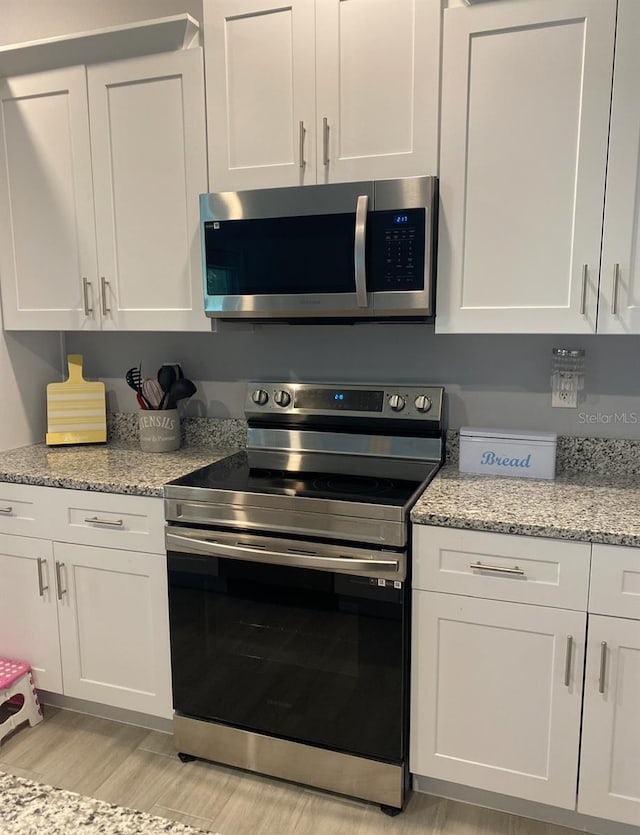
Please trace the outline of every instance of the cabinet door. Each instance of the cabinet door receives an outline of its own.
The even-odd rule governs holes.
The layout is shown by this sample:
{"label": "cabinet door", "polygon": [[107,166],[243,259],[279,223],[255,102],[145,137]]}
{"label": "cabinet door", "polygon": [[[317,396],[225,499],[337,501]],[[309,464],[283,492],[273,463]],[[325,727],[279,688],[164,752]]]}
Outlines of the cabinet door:
{"label": "cabinet door", "polygon": [[52,545],[46,540],[0,534],[0,655],[26,661],[32,665],[37,688],[62,693],[62,676],[56,603],[56,587],[53,568]]}
{"label": "cabinet door", "polygon": [[380,179],[437,173],[437,148],[441,2],[437,0],[323,0],[316,4],[318,182]]}
{"label": "cabinet door", "polygon": [[595,331],[614,38],[615,0],[507,0],[444,12],[438,295],[436,326],[437,332],[525,332],[578,333]]}
{"label": "cabinet door", "polygon": [[199,194],[207,189],[202,50],[197,48],[88,67],[88,80],[99,271],[100,302],[103,329],[152,330],[210,330],[210,323],[204,314],[199,224]]}
{"label": "cabinet door", "polygon": [[590,615],[589,619],[578,811],[589,815],[640,826],[640,713],[638,709],[640,689],[640,621]]}
{"label": "cabinet door", "polygon": [[413,773],[570,809],[575,807],[586,614],[578,612],[428,592],[413,591],[410,769]]}
{"label": "cabinet door", "polygon": [[165,555],[139,553],[55,542],[54,554],[61,581],[61,600],[58,605],[65,695],[168,718],[172,715],[171,704],[166,559]]}
{"label": "cabinet door", "polygon": [[268,0],[204,0],[204,22],[210,186],[214,192],[315,183],[315,81],[314,0],[290,0],[281,4]]}
{"label": "cabinet door", "polygon": [[635,0],[619,0],[618,15],[605,210],[601,271],[600,300],[598,315],[598,331],[605,333],[640,333],[640,210],[640,99],[637,94],[637,80],[640,75],[640,55],[637,50],[640,39],[640,4]]}
{"label": "cabinet door", "polygon": [[5,329],[41,330],[92,329],[99,326],[95,281],[96,251],[86,81],[84,66],[0,79],[0,272]]}

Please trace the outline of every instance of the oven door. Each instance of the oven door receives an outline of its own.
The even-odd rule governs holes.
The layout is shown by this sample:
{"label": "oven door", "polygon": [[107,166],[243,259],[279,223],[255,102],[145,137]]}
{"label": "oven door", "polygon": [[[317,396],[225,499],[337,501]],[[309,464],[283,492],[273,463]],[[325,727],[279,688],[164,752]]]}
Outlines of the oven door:
{"label": "oven door", "polygon": [[[340,546],[331,545],[329,557],[318,554],[324,546],[295,542],[299,558],[283,549],[274,552],[274,539],[266,539],[260,548],[260,537],[226,536],[203,531],[167,528],[171,644],[174,708],[177,713],[276,737],[399,764],[405,760],[408,641],[406,584],[397,578],[397,561],[403,562],[405,554],[382,555],[377,568],[368,549],[363,549],[363,562],[372,565],[349,570],[329,561],[323,568],[301,566],[335,558]],[[349,553],[358,550],[350,546],[343,550]]]}

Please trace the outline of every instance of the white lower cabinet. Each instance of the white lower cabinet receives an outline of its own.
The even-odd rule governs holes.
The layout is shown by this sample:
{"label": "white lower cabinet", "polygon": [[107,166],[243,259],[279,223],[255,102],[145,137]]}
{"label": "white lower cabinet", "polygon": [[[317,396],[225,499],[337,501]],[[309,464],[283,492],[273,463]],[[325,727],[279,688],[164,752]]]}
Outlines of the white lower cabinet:
{"label": "white lower cabinet", "polygon": [[54,540],[0,533],[0,654],[30,662],[38,689],[163,718],[172,717],[166,555],[149,551],[162,540],[162,503],[161,499],[35,487],[20,497],[35,509],[32,525],[44,535],[45,529]]}
{"label": "white lower cabinet", "polygon": [[586,613],[422,591],[413,592],[413,659],[411,772],[570,809],[575,807]]}
{"label": "white lower cabinet", "polygon": [[594,615],[590,615],[589,620],[578,810],[589,815],[640,826],[640,621]]}
{"label": "white lower cabinet", "polygon": [[168,718],[172,717],[169,667],[169,631],[168,624],[166,555],[140,553],[56,542],[53,546],[58,580],[60,641],[65,695]]}
{"label": "white lower cabinet", "polygon": [[414,539],[410,769],[412,773],[576,811],[599,819],[640,826],[640,549],[422,526],[414,527]]}
{"label": "white lower cabinet", "polygon": [[52,543],[47,540],[28,537],[0,534],[0,655],[29,661],[32,666],[36,683],[39,688],[62,693],[62,669],[61,665]]}
{"label": "white lower cabinet", "polygon": [[594,816],[640,826],[640,548],[593,545],[585,685],[578,811]]}

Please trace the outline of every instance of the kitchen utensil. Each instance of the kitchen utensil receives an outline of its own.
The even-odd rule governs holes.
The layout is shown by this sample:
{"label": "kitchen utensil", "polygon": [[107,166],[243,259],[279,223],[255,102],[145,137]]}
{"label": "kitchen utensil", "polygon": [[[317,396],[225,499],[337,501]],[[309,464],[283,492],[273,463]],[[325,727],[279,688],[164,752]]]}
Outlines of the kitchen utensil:
{"label": "kitchen utensil", "polygon": [[163,392],[163,397],[161,401],[160,408],[164,408],[164,397],[169,391],[174,382],[177,380],[177,376],[174,365],[162,365],[158,371],[157,378],[159,384]]}
{"label": "kitchen utensil", "polygon": [[130,388],[136,391],[139,404],[141,396],[146,405],[142,408],[151,408],[142,391],[142,384],[141,365],[136,368],[134,366],[126,372],[125,379]]}
{"label": "kitchen utensil", "polygon": [[152,410],[159,410],[164,396],[164,392],[159,383],[156,379],[147,378],[142,381],[142,394]]}
{"label": "kitchen utensil", "polygon": [[148,410],[148,404],[142,394],[138,393],[137,394],[137,400],[140,407],[140,408],[144,410]]}
{"label": "kitchen utensil", "polygon": [[186,378],[182,378],[175,381],[163,399],[163,408],[174,409],[178,401],[190,397],[197,392],[197,388],[193,382]]}
{"label": "kitchen utensil", "polygon": [[133,367],[126,372],[125,379],[128,385],[137,392],[141,392],[142,388],[142,384],[141,365],[137,367]]}
{"label": "kitchen utensil", "polygon": [[106,402],[105,385],[101,382],[90,382],[85,380],[82,373],[83,359],[82,355],[72,354],[67,356],[69,377],[65,382],[47,384],[47,424],[46,445],[105,442],[107,438],[106,421]]}

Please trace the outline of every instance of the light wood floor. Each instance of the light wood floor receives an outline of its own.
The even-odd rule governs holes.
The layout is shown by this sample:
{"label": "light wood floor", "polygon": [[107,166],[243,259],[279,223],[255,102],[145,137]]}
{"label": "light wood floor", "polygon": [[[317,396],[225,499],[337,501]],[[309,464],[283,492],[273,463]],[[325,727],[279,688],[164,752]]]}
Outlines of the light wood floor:
{"label": "light wood floor", "polygon": [[404,813],[392,819],[381,813],[377,807],[244,772],[198,761],[184,765],[177,759],[170,735],[53,708],[47,708],[45,721],[34,728],[22,727],[0,745],[0,770],[146,812],[225,835],[408,835],[574,835],[574,831],[413,792]]}

